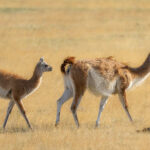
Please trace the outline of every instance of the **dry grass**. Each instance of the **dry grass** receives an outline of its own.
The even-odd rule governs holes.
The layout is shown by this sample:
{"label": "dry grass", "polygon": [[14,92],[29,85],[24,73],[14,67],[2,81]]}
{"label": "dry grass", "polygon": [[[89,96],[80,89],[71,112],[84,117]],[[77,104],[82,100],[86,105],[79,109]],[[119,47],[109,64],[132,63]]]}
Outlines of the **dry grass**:
{"label": "dry grass", "polygon": [[92,58],[113,55],[117,60],[129,63],[132,66],[140,65],[145,58],[149,51],[150,45],[150,4],[149,0],[100,0],[60,0],[21,0],[1,0],[0,5],[0,68],[16,73],[26,77],[31,77],[34,66],[42,55],[47,62],[53,66],[53,72],[44,74],[42,85],[37,91],[23,101],[27,112],[28,117],[33,127],[33,131],[28,129],[25,122],[15,106],[10,117],[5,132],[2,128],[2,124],[4,119],[8,101],[2,99],[0,109],[0,149],[7,150],[61,150],[65,149],[78,150],[104,150],[108,149],[115,150],[146,150],[150,145],[150,133],[138,133],[135,131],[150,126],[150,90],[149,80],[139,87],[127,93],[130,112],[135,122],[131,124],[122,108],[117,96],[112,96],[109,101],[102,115],[101,122],[101,126],[97,129],[94,128],[99,106],[99,98],[87,92],[82,100],[78,110],[78,114],[81,127],[77,130],[70,110],[71,100],[66,103],[62,109],[60,126],[56,129],[54,126],[56,114],[56,101],[61,95],[63,91],[63,80],[60,72],[59,67],[65,56],[72,55],[81,58]]}

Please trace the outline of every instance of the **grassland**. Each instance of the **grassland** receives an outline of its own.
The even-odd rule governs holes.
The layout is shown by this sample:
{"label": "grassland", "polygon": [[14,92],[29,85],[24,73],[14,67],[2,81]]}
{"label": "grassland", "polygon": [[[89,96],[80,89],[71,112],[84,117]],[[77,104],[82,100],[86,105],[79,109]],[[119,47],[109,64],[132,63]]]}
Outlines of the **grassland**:
{"label": "grassland", "polygon": [[141,64],[150,51],[150,0],[100,0],[45,0],[0,0],[0,68],[23,76],[29,78],[32,74],[35,65],[42,55],[48,63],[53,66],[53,72],[45,73],[43,77],[43,81],[39,89],[30,96],[23,100],[27,115],[33,127],[32,131],[28,129],[25,122],[16,107],[14,109],[10,117],[5,132],[2,128],[8,102],[7,100],[1,100],[0,111],[0,149],[5,150],[142,150],[147,150],[150,146],[150,133],[135,132],[145,127],[150,127],[150,78],[139,87],[128,92],[127,95],[129,105],[129,109],[134,121],[133,123],[130,123],[119,101],[117,96],[112,96],[104,109],[101,120],[101,125],[97,130],[94,127],[98,111],[100,98],[94,96],[87,91],[78,109],[78,114],[81,127],[77,130],[70,110],[71,100],[66,103],[62,109],[60,126],[56,129],[54,126],[56,114],[56,101],[61,95],[63,91],[63,80],[59,68],[62,61],[68,55],[76,56],[78,58],[88,58],[103,57],[112,55],[119,61],[125,62],[133,66],[137,66]]}

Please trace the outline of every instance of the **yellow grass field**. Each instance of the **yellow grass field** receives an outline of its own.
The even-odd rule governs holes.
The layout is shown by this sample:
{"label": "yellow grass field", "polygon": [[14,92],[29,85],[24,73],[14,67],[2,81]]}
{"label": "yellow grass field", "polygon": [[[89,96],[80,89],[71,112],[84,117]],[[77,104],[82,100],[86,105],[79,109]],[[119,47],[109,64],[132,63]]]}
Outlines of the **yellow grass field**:
{"label": "yellow grass field", "polygon": [[14,108],[9,119],[5,130],[1,129],[5,117],[8,101],[2,99],[0,107],[0,150],[148,150],[150,146],[150,133],[146,132],[135,132],[146,127],[150,127],[150,78],[140,86],[128,92],[127,97],[129,106],[129,110],[133,118],[133,124],[129,121],[119,101],[118,96],[111,96],[102,114],[100,127],[95,130],[95,123],[98,112],[100,97],[96,97],[87,91],[84,96],[78,108],[78,114],[80,125],[79,129],[76,128],[70,109],[72,99],[64,104],[61,113],[61,118],[59,126],[55,129],[56,109],[56,102],[63,92],[63,79],[60,70],[60,65],[65,57],[70,55],[79,58],[87,58],[104,57],[112,55],[119,61],[125,62],[133,67],[139,66],[143,62],[150,50],[150,0],[70,0],[0,0],[0,68],[20,75],[29,78],[32,74],[35,65],[41,56],[53,67],[53,71],[43,75],[43,81],[39,89],[27,98],[23,100],[27,115],[32,125],[33,130],[29,130],[24,120],[16,106]]}

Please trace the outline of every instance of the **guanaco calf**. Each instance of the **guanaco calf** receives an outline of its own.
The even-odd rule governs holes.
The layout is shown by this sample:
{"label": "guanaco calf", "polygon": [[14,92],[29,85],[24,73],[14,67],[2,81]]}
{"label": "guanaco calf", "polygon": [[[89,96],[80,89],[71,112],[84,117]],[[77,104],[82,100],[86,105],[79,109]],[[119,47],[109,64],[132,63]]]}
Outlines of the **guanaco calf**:
{"label": "guanaco calf", "polygon": [[149,54],[145,61],[141,66],[136,68],[132,68],[127,65],[118,62],[111,57],[105,58],[100,58],[93,60],[76,60],[75,57],[67,57],[64,61],[61,66],[61,72],[63,73],[64,77],[65,90],[62,96],[57,102],[57,107],[56,126],[58,125],[60,118],[60,113],[61,107],[66,101],[72,97],[73,97],[73,102],[71,106],[71,110],[77,127],[79,127],[79,123],[76,111],[79,104],[84,93],[87,88],[93,93],[98,96],[100,95],[102,96],[99,108],[98,116],[96,121],[96,125],[97,127],[100,123],[100,117],[109,96],[113,94],[118,94],[123,107],[130,121],[132,121],[131,115],[130,114],[128,110],[128,108],[126,96],[126,90],[140,83],[146,79],[149,76],[150,72],[150,54]]}
{"label": "guanaco calf", "polygon": [[21,100],[36,90],[40,85],[41,79],[42,81],[42,76],[43,72],[45,72],[52,71],[52,67],[47,64],[42,57],[40,59],[36,66],[35,67],[32,77],[29,79],[28,80],[21,77],[20,76],[5,72],[0,70],[0,96],[3,98],[9,99],[10,101],[8,107],[6,116],[4,121],[3,128],[5,128],[9,115],[11,112],[15,104],[17,104],[18,107],[26,122],[29,128],[31,128],[31,126],[26,115],[23,105]]}

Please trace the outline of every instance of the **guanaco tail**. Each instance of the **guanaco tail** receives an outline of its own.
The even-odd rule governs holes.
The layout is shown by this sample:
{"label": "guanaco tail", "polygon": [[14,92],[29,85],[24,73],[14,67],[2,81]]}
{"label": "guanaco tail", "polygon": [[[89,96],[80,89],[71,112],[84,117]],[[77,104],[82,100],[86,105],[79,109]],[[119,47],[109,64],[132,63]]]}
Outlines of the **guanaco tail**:
{"label": "guanaco tail", "polygon": [[64,77],[64,81],[65,89],[63,95],[58,99],[57,104],[57,110],[56,123],[55,125],[57,126],[60,120],[60,113],[62,105],[68,100],[72,97],[73,97],[73,101],[71,106],[71,110],[77,127],[79,127],[79,123],[77,115],[77,108],[86,89],[88,89],[94,94],[98,96],[102,96],[99,108],[98,116],[96,122],[96,126],[100,125],[100,120],[101,114],[107,101],[109,97],[110,96],[114,94],[118,94],[121,103],[130,121],[132,121],[131,115],[130,114],[128,110],[128,108],[126,96],[126,90],[127,90],[140,83],[146,79],[150,74],[150,54],[149,54],[146,59],[144,63],[139,67],[135,68],[130,67],[113,59],[113,57],[102,58],[98,58],[93,60],[76,60],[75,57],[67,57],[64,61],[61,66],[61,71]]}
{"label": "guanaco tail", "polygon": [[2,71],[0,69],[0,97],[5,98],[10,100],[7,111],[3,126],[3,128],[5,128],[7,121],[12,110],[15,104],[17,105],[27,124],[30,129],[31,127],[31,126],[27,117],[22,103],[22,99],[24,98],[36,90],[40,85],[41,79],[42,81],[42,76],[43,72],[45,72],[52,71],[52,67],[47,64],[42,57],[40,59],[36,66],[35,67],[32,77],[29,79],[28,80],[17,75],[16,75]]}

